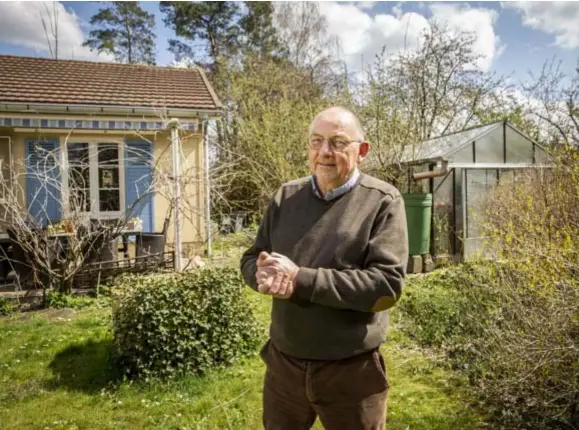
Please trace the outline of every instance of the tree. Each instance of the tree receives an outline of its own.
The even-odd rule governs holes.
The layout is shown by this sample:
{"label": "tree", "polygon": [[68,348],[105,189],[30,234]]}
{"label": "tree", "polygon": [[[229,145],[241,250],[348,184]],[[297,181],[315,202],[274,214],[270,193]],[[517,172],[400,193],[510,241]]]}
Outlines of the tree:
{"label": "tree", "polygon": [[339,43],[337,38],[329,35],[327,29],[327,19],[320,13],[319,6],[316,2],[280,2],[276,8],[274,19],[278,34],[278,38],[286,53],[287,59],[297,67],[304,70],[308,70],[313,79],[327,91],[335,92],[338,87],[338,92],[343,90],[343,74],[344,68],[343,63],[339,57]]}
{"label": "tree", "polygon": [[111,6],[100,10],[90,20],[91,25],[101,27],[91,31],[88,39],[83,45],[99,52],[106,52],[114,55],[117,61],[132,64],[155,64],[155,20],[154,15],[143,10],[135,0],[126,2],[111,2]]}
{"label": "tree", "polygon": [[218,189],[213,202],[214,213],[225,213],[234,208],[257,216],[261,215],[269,199],[282,183],[307,174],[307,129],[312,119],[326,104],[321,88],[313,80],[309,73],[287,61],[281,61],[268,57],[249,55],[244,60],[243,65],[229,70],[229,84],[228,93],[230,97],[222,123],[224,134],[214,149],[217,159],[212,168],[221,171],[219,180],[211,182],[213,187]]}
{"label": "tree", "polygon": [[[210,72],[217,73],[217,62],[220,57],[235,52],[238,47],[239,28],[236,23],[239,13],[239,5],[234,2],[184,2],[162,1],[160,5],[161,12],[165,15],[164,22],[175,31],[176,35],[190,42],[203,41],[207,43],[206,53],[210,60],[208,67]],[[169,41],[171,51],[179,58],[186,57],[195,58],[195,46],[175,39]]]}
{"label": "tree", "polygon": [[250,52],[260,56],[270,56],[283,54],[284,50],[280,42],[277,31],[273,24],[274,14],[274,8],[271,2],[246,1],[247,13],[239,20],[239,24],[244,41],[243,48],[246,52]]}
{"label": "tree", "polygon": [[389,62],[390,88],[395,102],[404,107],[406,117],[411,123],[415,133],[422,141],[435,136],[461,130],[477,123],[475,113],[480,108],[489,109],[499,105],[496,97],[505,86],[504,78],[484,71],[479,64],[481,58],[474,50],[475,36],[468,32],[453,33],[446,28],[435,23],[423,34],[420,47],[417,52],[407,51],[392,57]]}
{"label": "tree", "polygon": [[562,143],[566,145],[579,146],[579,64],[571,74],[565,73],[561,68],[561,64],[554,59],[545,63],[538,78],[532,84],[523,86],[523,91],[530,101],[529,111],[543,133],[540,140],[552,144]]}
{"label": "tree", "polygon": [[387,53],[385,49],[376,57],[376,61],[368,67],[366,78],[362,83],[356,97],[358,113],[374,149],[367,163],[375,173],[389,180],[396,182],[399,169],[394,168],[400,161],[400,155],[405,145],[417,150],[423,141],[436,136],[462,130],[471,126],[478,125],[485,120],[480,112],[502,112],[507,87],[504,78],[481,69],[479,56],[474,50],[475,36],[467,32],[455,33],[434,22],[422,35],[416,50],[407,50],[397,53]]}

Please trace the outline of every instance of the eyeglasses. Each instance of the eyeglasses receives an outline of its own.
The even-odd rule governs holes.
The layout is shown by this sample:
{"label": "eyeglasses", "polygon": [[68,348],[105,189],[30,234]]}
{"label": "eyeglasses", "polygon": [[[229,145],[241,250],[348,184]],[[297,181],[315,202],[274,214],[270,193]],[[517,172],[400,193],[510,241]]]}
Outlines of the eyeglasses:
{"label": "eyeglasses", "polygon": [[360,141],[352,141],[342,137],[336,136],[326,139],[319,136],[311,136],[309,139],[309,147],[314,150],[319,150],[323,146],[323,142],[327,140],[328,145],[331,150],[336,152],[340,152],[344,150],[352,143],[360,143]]}

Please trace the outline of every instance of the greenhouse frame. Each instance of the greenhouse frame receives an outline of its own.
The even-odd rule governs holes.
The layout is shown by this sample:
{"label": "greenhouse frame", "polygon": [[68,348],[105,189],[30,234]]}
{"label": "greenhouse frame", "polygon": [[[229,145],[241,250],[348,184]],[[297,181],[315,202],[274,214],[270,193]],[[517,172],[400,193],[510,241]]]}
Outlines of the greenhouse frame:
{"label": "greenhouse frame", "polygon": [[430,139],[419,145],[407,146],[401,155],[404,183],[398,184],[402,193],[419,192],[432,193],[430,241],[430,253],[438,264],[445,261],[464,262],[485,253],[480,221],[475,212],[477,201],[491,189],[503,180],[516,181],[521,172],[548,167],[552,165],[551,159],[546,149],[505,120]]}

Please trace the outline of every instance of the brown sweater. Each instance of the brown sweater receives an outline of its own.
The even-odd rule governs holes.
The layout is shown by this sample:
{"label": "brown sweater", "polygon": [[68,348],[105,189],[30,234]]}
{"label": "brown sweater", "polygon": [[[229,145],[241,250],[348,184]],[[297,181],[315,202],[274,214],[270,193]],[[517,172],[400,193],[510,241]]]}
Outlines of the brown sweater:
{"label": "brown sweater", "polygon": [[260,225],[254,245],[245,252],[241,259],[241,268],[245,281],[256,291],[256,261],[260,251],[275,252],[285,255],[300,267],[296,281],[296,288],[290,300],[273,299],[270,332],[272,342],[281,351],[297,358],[334,360],[353,356],[377,347],[384,341],[388,320],[386,309],[392,307],[401,295],[408,256],[407,228],[404,203],[400,193],[393,186],[362,173],[354,188],[331,202],[317,198],[307,177],[283,185],[274,196]]}

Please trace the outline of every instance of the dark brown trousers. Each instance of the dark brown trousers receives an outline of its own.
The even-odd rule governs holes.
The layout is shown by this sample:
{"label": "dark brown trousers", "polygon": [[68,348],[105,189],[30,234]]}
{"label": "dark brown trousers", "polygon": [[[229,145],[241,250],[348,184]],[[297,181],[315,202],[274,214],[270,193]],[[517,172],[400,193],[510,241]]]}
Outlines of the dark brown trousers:
{"label": "dark brown trousers", "polygon": [[263,425],[266,430],[295,430],[310,429],[318,416],[326,430],[383,430],[385,425],[387,392],[389,387],[383,358],[379,350],[374,350],[361,355],[341,360],[327,361],[298,359],[281,353],[269,340],[262,350],[261,356],[266,364],[266,370],[263,394]]}

